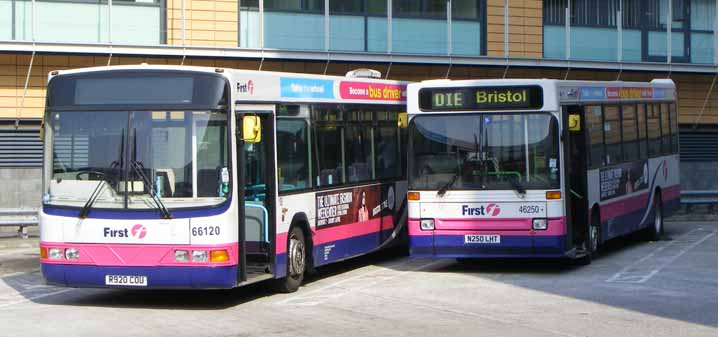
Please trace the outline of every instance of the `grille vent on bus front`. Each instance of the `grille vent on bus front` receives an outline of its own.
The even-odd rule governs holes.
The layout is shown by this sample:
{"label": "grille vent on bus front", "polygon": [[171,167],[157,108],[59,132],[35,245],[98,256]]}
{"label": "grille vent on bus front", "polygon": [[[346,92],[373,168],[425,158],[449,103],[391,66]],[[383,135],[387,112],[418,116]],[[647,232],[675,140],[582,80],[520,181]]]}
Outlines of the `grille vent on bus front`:
{"label": "grille vent on bus front", "polygon": [[680,139],[680,158],[682,162],[695,162],[718,161],[718,130],[698,130],[694,131],[690,129],[684,129],[682,128],[679,133]]}
{"label": "grille vent on bus front", "polygon": [[9,125],[3,125],[0,128],[0,167],[42,167],[43,145],[39,137],[40,133],[39,122],[37,125],[27,126],[22,126],[17,129]]}

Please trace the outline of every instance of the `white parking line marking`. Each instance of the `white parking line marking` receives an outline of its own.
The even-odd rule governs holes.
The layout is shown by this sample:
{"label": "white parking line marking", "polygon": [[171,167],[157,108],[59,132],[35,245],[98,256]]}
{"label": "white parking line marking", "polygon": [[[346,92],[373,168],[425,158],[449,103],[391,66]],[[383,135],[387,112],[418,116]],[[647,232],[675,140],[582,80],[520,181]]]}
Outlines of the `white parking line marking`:
{"label": "white parking line marking", "polygon": [[[446,260],[432,260],[428,261],[409,258],[398,263],[387,266],[379,266],[379,269],[371,271],[332,283],[323,287],[295,296],[277,302],[274,304],[285,305],[314,306],[325,302],[378,284],[390,280],[408,273],[428,268],[435,265],[446,263]],[[393,269],[399,267],[409,267],[404,270],[399,272]]]}
{"label": "white parking line marking", "polygon": [[634,283],[638,284],[645,283],[662,270],[690,250],[696,247],[716,234],[716,231],[708,231],[701,228],[696,228],[682,235],[676,239],[656,249],[651,253],[627,266],[613,276],[606,280],[606,282],[613,283]]}

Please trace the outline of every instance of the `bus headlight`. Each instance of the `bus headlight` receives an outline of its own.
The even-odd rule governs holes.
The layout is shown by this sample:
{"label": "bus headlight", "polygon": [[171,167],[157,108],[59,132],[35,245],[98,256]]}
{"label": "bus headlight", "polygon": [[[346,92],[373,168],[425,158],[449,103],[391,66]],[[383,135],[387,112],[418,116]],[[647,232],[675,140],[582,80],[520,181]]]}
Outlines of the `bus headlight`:
{"label": "bus headlight", "polygon": [[208,256],[207,251],[198,251],[196,250],[192,252],[192,261],[195,262],[207,262],[208,260]]}
{"label": "bus headlight", "polygon": [[420,226],[421,230],[425,230],[426,231],[430,230],[434,230],[435,226],[434,223],[434,219],[422,219],[420,222]]}
{"label": "bus headlight", "polygon": [[48,251],[49,259],[54,260],[62,260],[63,258],[63,249],[61,248],[50,248]]}
{"label": "bus headlight", "polygon": [[68,260],[79,260],[79,249],[75,248],[69,248],[65,250],[65,258]]}
{"label": "bus headlight", "polygon": [[189,251],[187,250],[175,250],[175,261],[178,262],[189,262],[190,257],[189,255]]}
{"label": "bus headlight", "polygon": [[532,228],[534,230],[546,230],[548,227],[548,223],[547,219],[533,219]]}

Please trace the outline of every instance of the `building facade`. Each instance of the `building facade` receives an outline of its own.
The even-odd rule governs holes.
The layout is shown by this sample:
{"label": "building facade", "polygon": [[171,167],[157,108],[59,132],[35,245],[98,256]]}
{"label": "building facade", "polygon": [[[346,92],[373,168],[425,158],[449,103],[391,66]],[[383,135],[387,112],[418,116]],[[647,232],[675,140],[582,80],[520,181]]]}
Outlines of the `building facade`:
{"label": "building facade", "polygon": [[679,94],[683,180],[685,190],[717,189],[718,183],[704,177],[718,177],[718,98],[716,82],[718,59],[718,0],[285,0],[0,0],[0,180],[0,208],[32,207],[39,204],[41,149],[38,129],[44,110],[45,84],[48,71],[91,66],[146,63],[195,65],[341,75],[351,69],[365,67],[380,70],[387,78],[413,81],[436,78],[543,78],[647,81],[656,78],[671,78],[676,82]]}

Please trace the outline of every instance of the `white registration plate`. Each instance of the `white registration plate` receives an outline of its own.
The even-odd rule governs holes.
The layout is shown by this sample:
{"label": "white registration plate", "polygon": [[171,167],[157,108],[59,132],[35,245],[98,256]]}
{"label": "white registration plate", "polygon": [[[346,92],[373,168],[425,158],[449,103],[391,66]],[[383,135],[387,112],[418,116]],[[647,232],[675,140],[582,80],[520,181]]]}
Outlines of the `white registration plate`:
{"label": "white registration plate", "polygon": [[476,244],[500,244],[501,239],[501,235],[465,235],[465,243]]}
{"label": "white registration plate", "polygon": [[147,286],[147,277],[139,275],[105,275],[105,284],[108,285],[134,286],[143,286],[141,287]]}

